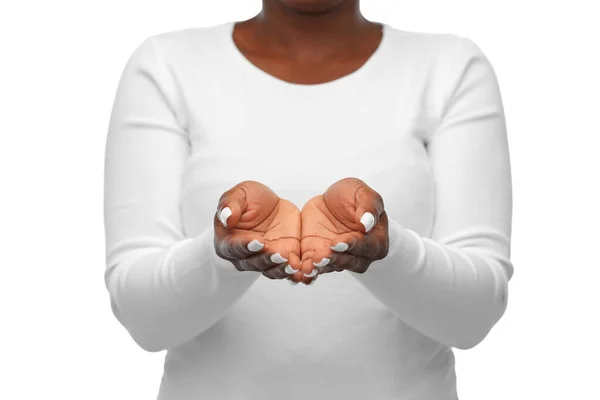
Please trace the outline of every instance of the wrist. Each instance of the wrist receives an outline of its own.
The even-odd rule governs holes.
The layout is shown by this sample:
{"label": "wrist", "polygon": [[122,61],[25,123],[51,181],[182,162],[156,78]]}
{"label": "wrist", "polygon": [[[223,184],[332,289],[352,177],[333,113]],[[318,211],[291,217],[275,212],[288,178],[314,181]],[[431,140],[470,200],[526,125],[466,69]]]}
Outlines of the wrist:
{"label": "wrist", "polygon": [[215,233],[214,228],[215,227],[211,226],[201,234],[204,241],[203,245],[208,249],[209,257],[209,262],[211,266],[219,270],[226,272],[233,272],[237,273],[241,272],[237,270],[231,261],[222,258],[216,253],[215,244]]}

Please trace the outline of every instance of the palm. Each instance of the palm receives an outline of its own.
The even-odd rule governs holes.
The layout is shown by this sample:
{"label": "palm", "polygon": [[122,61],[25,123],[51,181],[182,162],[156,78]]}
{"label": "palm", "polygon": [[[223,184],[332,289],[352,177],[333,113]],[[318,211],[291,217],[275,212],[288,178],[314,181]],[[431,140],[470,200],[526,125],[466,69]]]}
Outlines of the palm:
{"label": "palm", "polygon": [[333,211],[329,208],[324,199],[323,194],[313,198],[305,204],[302,210],[302,237],[301,248],[303,261],[311,258],[316,249],[330,246],[330,240],[341,234],[351,232],[358,230],[358,226],[344,216],[353,216],[354,210],[348,208],[342,204],[332,207]]}
{"label": "palm", "polygon": [[242,215],[236,226],[231,232],[234,235],[239,235],[246,236],[250,234],[260,234],[263,239],[268,242],[273,242],[278,241],[284,244],[284,247],[292,250],[296,247],[300,239],[300,230],[301,222],[300,211],[294,204],[287,200],[277,198],[272,201],[261,203],[249,201],[247,210]]}
{"label": "palm", "polygon": [[287,276],[286,268],[299,269],[300,265],[299,257],[300,251],[301,218],[299,209],[292,203],[279,197],[268,187],[256,181],[244,181],[233,187],[222,195],[214,218],[215,236],[215,250],[220,257],[231,261],[239,271],[257,271],[271,279],[281,279]]}
{"label": "palm", "polygon": [[[320,264],[326,257],[328,261],[321,267],[328,266],[322,272],[340,271],[346,269],[361,273],[367,269],[372,261],[385,257],[388,248],[387,217],[383,207],[383,201],[380,196],[362,181],[355,178],[345,178],[331,185],[324,194],[313,198],[305,205],[302,211],[302,238],[301,242],[302,266],[306,263]],[[332,257],[332,247],[340,243],[345,243],[353,247],[353,255],[344,255],[338,254]],[[371,220],[364,218],[367,214],[371,215]]]}

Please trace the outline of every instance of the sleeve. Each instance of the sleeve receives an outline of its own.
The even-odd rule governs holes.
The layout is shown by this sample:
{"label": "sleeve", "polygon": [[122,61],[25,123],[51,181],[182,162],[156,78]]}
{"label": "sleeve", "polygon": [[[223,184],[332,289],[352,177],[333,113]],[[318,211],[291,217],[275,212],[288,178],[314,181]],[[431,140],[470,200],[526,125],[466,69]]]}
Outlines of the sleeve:
{"label": "sleeve", "polygon": [[508,283],[513,274],[513,266],[510,260],[510,246],[512,211],[511,171],[504,111],[497,79],[491,63],[471,39],[460,37],[458,48],[454,48],[447,72],[456,77],[449,93],[439,125],[428,139],[427,147],[436,186],[436,204],[434,228],[431,237],[422,237],[413,230],[403,227],[401,221],[389,220],[390,249],[386,258],[375,263],[363,275],[351,273],[399,318],[431,338],[448,346],[464,349],[472,348],[482,341],[506,311],[508,293]]}
{"label": "sleeve", "polygon": [[218,321],[252,284],[259,274],[238,272],[231,263],[218,257],[214,249],[214,233],[212,224],[196,236],[186,237],[182,227],[180,209],[181,180],[186,162],[190,154],[190,142],[180,114],[174,85],[167,65],[161,61],[153,37],[148,37],[136,48],[126,63],[118,85],[110,118],[105,151],[104,188],[104,221],[106,258],[105,283],[109,293],[112,312],[139,346],[148,351],[160,351],[179,345],[198,335]]}

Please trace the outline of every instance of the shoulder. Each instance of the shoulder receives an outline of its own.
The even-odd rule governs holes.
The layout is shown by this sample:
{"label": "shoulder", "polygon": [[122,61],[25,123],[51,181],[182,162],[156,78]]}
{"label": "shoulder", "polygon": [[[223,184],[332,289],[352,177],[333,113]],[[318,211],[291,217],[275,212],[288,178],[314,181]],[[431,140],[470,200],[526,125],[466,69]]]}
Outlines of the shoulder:
{"label": "shoulder", "polygon": [[448,93],[455,90],[457,85],[464,81],[466,76],[478,76],[495,79],[495,71],[490,61],[478,43],[469,37],[451,33],[440,33],[409,31],[396,28],[389,28],[392,51],[388,52],[394,59],[392,65],[409,66],[401,69],[413,79],[419,80],[429,91],[432,97],[448,98]]}
{"label": "shoulder", "polygon": [[394,55],[401,58],[406,62],[415,62],[420,68],[427,67],[435,69],[452,70],[454,67],[459,69],[471,60],[475,58],[487,59],[478,43],[469,37],[451,33],[442,33],[419,31],[413,31],[405,30],[390,26],[389,29],[391,45],[395,47]]}
{"label": "shoulder", "polygon": [[131,58],[142,57],[142,58],[151,57],[174,63],[181,62],[186,62],[199,56],[206,60],[210,58],[211,54],[215,54],[223,47],[222,43],[227,25],[225,23],[217,25],[189,27],[173,30],[159,32],[143,37],[134,47],[131,53]]}
{"label": "shoulder", "polygon": [[[394,79],[410,81],[410,87],[417,88],[420,97],[419,104],[423,105],[424,111],[435,124],[439,122],[454,99],[466,92],[476,93],[468,98],[475,99],[481,99],[485,93],[498,93],[498,85],[493,67],[479,45],[472,38],[451,33],[417,32],[391,28],[390,33],[390,43],[393,50],[387,53],[393,58],[390,63],[394,75]],[[497,95],[493,99],[499,99]]]}

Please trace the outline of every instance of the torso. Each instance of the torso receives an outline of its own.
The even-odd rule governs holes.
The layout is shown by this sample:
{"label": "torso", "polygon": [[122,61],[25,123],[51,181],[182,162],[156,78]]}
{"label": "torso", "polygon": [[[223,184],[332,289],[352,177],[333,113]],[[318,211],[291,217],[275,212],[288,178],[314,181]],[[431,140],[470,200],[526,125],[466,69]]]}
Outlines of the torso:
{"label": "torso", "polygon": [[[424,236],[429,236],[434,221],[435,187],[424,142],[435,123],[435,104],[427,104],[425,97],[415,97],[427,83],[418,62],[403,67],[403,63],[371,65],[373,76],[361,73],[347,79],[312,90],[279,82],[250,68],[240,68],[218,44],[208,52],[200,50],[201,44],[224,39],[228,26],[220,25],[175,34],[164,38],[180,46],[185,42],[191,47],[183,60],[173,55],[170,62],[181,88],[181,98],[187,115],[183,116],[190,135],[191,152],[183,179],[181,210],[186,236],[196,235],[212,222],[214,207],[221,193],[246,178],[260,181],[301,208],[306,201],[343,177],[352,176],[362,179],[383,196],[388,215]],[[314,286],[292,286],[285,282],[260,277],[220,321],[199,336],[168,352],[159,398],[163,400],[212,399],[234,400],[275,399],[407,399],[455,400],[454,356],[451,350],[416,331],[395,316],[348,273],[325,274]],[[263,144],[263,154],[249,154],[244,150],[256,140]],[[402,37],[390,28],[389,47]],[[344,104],[332,106],[333,96]],[[210,173],[214,170],[220,170],[219,180]],[[280,140],[266,139],[275,136]]]}

